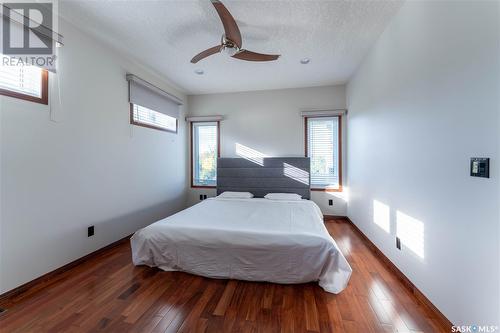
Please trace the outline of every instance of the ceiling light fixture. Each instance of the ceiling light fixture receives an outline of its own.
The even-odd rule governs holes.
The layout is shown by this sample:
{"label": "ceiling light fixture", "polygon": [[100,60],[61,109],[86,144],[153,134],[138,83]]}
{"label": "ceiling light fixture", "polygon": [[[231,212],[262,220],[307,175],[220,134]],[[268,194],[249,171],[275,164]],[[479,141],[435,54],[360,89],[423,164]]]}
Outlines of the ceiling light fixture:
{"label": "ceiling light fixture", "polygon": [[201,69],[197,69],[193,72],[195,72],[195,74],[199,75],[203,75],[204,73],[205,72]]}
{"label": "ceiling light fixture", "polygon": [[310,58],[302,58],[300,61],[301,64],[308,64],[310,62]]}

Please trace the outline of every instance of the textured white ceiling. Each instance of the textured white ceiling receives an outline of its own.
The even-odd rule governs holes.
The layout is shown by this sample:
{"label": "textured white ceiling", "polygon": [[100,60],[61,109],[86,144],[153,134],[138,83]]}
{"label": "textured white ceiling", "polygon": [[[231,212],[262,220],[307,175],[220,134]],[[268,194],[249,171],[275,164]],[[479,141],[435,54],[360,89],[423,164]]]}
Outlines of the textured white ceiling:
{"label": "textured white ceiling", "polygon": [[[220,42],[223,27],[209,0],[177,1],[97,1],[65,0],[60,2],[60,14],[91,34],[166,77],[190,94],[271,89],[325,85],[343,83],[347,81],[369,49],[401,6],[402,1],[325,1],[305,0],[285,1],[227,0],[223,2],[239,24],[243,40],[243,48],[257,52],[281,54],[281,58],[274,62],[260,63],[241,61],[219,54],[191,65],[190,60],[195,54]],[[308,65],[300,65],[300,59],[306,57],[312,59]],[[195,75],[194,69],[204,69],[205,75]]]}

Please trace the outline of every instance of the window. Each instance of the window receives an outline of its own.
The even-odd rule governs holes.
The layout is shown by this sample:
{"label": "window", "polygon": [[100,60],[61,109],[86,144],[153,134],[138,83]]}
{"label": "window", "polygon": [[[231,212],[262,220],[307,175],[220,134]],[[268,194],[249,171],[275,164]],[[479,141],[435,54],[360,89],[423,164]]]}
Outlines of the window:
{"label": "window", "polygon": [[131,104],[131,124],[134,124],[140,126],[172,132],[177,133],[177,119],[168,115],[158,112],[136,104]]}
{"label": "window", "polygon": [[11,66],[0,64],[0,95],[3,95],[43,104],[48,104],[48,72],[38,67],[32,66]]}
{"label": "window", "polygon": [[182,105],[182,101],[165,91],[142,79],[132,74],[126,74],[126,79],[129,83],[128,88],[130,108],[130,123],[136,125],[159,130],[177,133],[179,114],[179,106]]}
{"label": "window", "polygon": [[191,122],[191,143],[192,165],[192,187],[216,187],[217,158],[219,155],[219,122]]}
{"label": "window", "polygon": [[341,116],[333,116],[331,117],[317,117],[305,118],[306,150],[306,156],[311,158],[311,163],[310,174],[311,178],[311,186],[312,190],[338,191],[342,191],[341,154]]}

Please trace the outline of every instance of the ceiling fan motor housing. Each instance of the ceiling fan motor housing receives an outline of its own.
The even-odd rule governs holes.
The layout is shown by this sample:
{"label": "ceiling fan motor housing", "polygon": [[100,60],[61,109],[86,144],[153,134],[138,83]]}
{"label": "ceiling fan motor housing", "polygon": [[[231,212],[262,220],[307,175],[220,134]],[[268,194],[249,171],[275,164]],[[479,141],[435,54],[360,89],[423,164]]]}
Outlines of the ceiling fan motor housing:
{"label": "ceiling fan motor housing", "polygon": [[230,56],[232,56],[239,52],[240,50],[240,48],[234,42],[229,39],[224,35],[223,34],[221,41],[222,47],[222,51]]}

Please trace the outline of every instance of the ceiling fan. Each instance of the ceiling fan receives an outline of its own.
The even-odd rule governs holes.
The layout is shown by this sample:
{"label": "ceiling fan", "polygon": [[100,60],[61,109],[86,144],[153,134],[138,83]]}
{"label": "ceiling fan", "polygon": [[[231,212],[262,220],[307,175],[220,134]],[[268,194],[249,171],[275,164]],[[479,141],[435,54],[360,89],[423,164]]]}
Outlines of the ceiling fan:
{"label": "ceiling fan", "polygon": [[214,6],[222,22],[224,29],[224,33],[221,39],[221,44],[210,48],[198,54],[191,59],[191,63],[195,63],[207,57],[221,52],[225,52],[230,56],[237,59],[249,61],[272,61],[277,59],[281,56],[279,55],[262,54],[242,49],[242,39],[240,31],[235,20],[225,6],[218,0],[211,0],[211,2]]}

